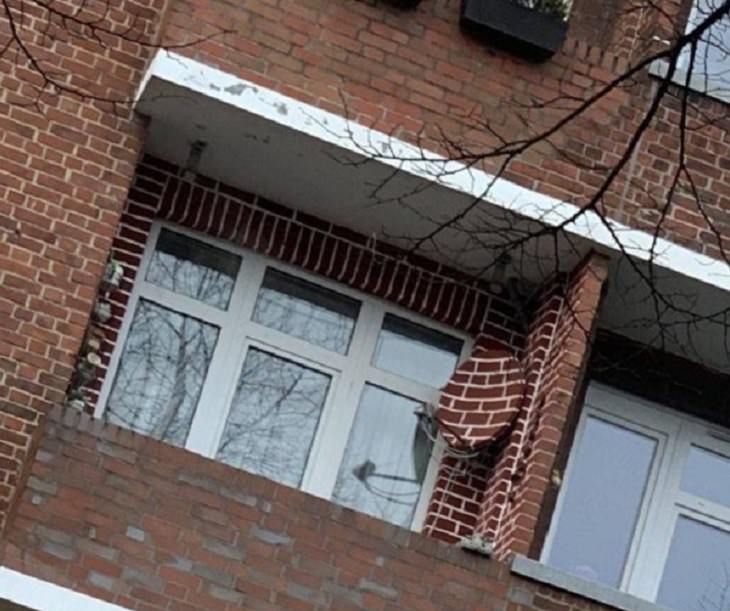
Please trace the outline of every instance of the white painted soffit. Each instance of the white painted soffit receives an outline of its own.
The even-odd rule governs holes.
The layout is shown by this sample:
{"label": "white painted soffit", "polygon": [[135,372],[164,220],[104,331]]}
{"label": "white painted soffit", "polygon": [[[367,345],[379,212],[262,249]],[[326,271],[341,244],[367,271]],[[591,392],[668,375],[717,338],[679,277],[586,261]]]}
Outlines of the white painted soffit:
{"label": "white painted soffit", "polygon": [[[369,153],[384,163],[407,173],[473,197],[482,197],[486,192],[490,204],[551,226],[558,226],[574,216],[578,209],[575,205],[524,187],[502,178],[496,180],[492,174],[471,168],[418,148],[404,141],[358,124],[343,117],[297,100],[208,65],[168,51],[158,51],[142,81],[137,96],[137,102],[143,101],[152,81],[158,80],[207,97],[356,154]],[[610,222],[610,227],[594,212],[588,211],[566,226],[566,231],[613,253],[625,252],[642,261],[649,260],[654,238],[649,232],[634,229],[617,222]],[[725,263],[663,239],[659,239],[654,246],[654,264],[660,267],[724,290],[730,290],[730,269]]]}
{"label": "white painted soffit", "polygon": [[0,567],[0,598],[25,606],[38,611],[130,611],[130,610],[57,585],[4,567]]}

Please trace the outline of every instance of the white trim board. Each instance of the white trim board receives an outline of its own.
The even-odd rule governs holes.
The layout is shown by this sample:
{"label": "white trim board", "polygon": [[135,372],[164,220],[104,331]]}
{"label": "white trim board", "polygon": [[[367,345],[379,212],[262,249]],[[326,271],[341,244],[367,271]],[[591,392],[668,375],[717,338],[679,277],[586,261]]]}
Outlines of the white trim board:
{"label": "white trim board", "polygon": [[[411,144],[348,120],[343,117],[289,97],[206,64],[175,53],[159,50],[143,79],[137,95],[137,102],[141,101],[153,78],[210,98],[354,153],[362,155],[369,152],[385,164],[410,174],[474,197],[481,197],[488,189],[489,203],[554,227],[570,218],[579,210],[576,206],[502,178],[495,180],[493,175],[424,151]],[[566,227],[569,233],[615,252],[625,251],[640,260],[646,261],[654,238],[652,234],[612,221],[610,231],[596,213],[588,211]],[[696,252],[665,239],[658,239],[654,249],[654,263],[660,267],[724,290],[730,290],[730,270],[724,262]],[[393,157],[380,159],[379,155]]]}
{"label": "white trim board", "polygon": [[0,597],[38,611],[131,611],[127,608],[105,602],[98,599],[4,567],[0,567]]}

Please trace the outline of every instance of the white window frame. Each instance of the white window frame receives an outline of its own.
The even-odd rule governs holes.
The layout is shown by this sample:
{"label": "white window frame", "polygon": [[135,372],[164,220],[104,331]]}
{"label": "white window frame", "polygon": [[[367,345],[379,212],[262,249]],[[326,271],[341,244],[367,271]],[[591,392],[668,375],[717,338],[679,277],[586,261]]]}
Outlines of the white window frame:
{"label": "white window frame", "polygon": [[[725,79],[708,77],[696,71],[688,77],[688,66],[690,55],[689,49],[684,49],[678,58],[672,80],[678,86],[685,87],[702,94],[730,104],[730,64],[728,68],[728,73]],[[659,78],[667,78],[669,63],[665,60],[659,60],[652,63],[649,68],[650,74]],[[686,24],[685,33],[689,32],[695,21],[698,9],[698,0],[694,0]],[[730,38],[727,42],[730,50]]]}
{"label": "white window frame", "polygon": [[591,383],[588,389],[550,527],[541,555],[541,562],[548,565],[562,507],[571,483],[571,477],[576,461],[576,451],[589,417],[598,418],[651,437],[658,443],[619,589],[633,595],[652,601],[656,599],[669,552],[676,520],[682,514],[700,522],[730,532],[730,508],[680,490],[680,485],[688,452],[693,445],[730,457],[730,431],[697,418],[597,383]]}
{"label": "white window frame", "polygon": [[[254,346],[332,377],[299,489],[323,498],[331,498],[363,389],[367,383],[427,404],[437,404],[441,392],[437,389],[377,368],[370,363],[385,315],[391,314],[462,340],[463,346],[458,362],[468,357],[474,341],[464,333],[361,292],[252,251],[170,223],[157,221],[152,225],[96,406],[95,417],[103,416],[139,300],[144,299],[219,327],[219,334],[184,448],[210,458],[215,457],[233,399],[239,374],[249,346]],[[256,300],[266,269],[275,269],[357,300],[361,304],[346,356],[252,321],[252,316]],[[227,309],[223,310],[150,283],[144,279],[160,233],[163,228],[238,255],[241,263]],[[414,531],[422,528],[444,448],[444,442],[440,437],[434,445],[411,525]]]}

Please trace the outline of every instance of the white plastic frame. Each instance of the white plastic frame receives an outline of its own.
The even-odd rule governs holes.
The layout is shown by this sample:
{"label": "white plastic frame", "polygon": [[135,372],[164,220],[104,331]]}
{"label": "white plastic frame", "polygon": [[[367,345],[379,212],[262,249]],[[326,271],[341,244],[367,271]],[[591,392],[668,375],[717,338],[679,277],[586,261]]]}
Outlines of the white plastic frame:
{"label": "white plastic frame", "polygon": [[[728,65],[728,73],[724,78],[700,73],[695,65],[693,73],[688,76],[690,53],[690,49],[684,49],[678,59],[673,81],[681,86],[686,86],[693,90],[725,102],[730,102],[730,65]],[[694,26],[697,16],[699,0],[693,0],[692,5],[687,21],[685,33],[689,32]],[[700,58],[698,54],[696,61]]]}
{"label": "white plastic frame", "polygon": [[[651,437],[657,441],[657,447],[619,589],[651,601],[656,598],[670,547],[675,524],[679,515],[684,515],[700,522],[730,531],[730,508],[680,490],[680,484],[690,446],[694,445],[730,457],[730,441],[727,430],[704,421],[593,382],[587,392],[585,403],[576,432],[573,449],[579,445],[588,417],[599,418],[627,429]],[[560,512],[569,487],[575,460],[575,452],[571,452],[552,522],[542,553],[541,562],[548,564]]]}
{"label": "white plastic frame", "polygon": [[[251,251],[235,247],[223,241],[169,223],[155,222],[152,226],[96,407],[95,415],[102,418],[138,302],[142,298],[219,327],[219,337],[211,360],[185,446],[189,450],[207,457],[215,456],[233,398],[239,373],[249,347],[253,346],[329,375],[331,381],[300,488],[323,498],[331,497],[363,388],[367,382],[424,403],[435,403],[440,395],[437,389],[376,368],[370,363],[385,314],[391,313],[424,326],[444,332],[463,341],[461,359],[470,355],[472,340],[465,334],[360,292]],[[357,300],[361,304],[347,355],[342,355],[251,321],[257,295],[267,268],[274,268],[317,284]],[[162,227],[241,256],[241,264],[227,310],[222,310],[152,284],[145,281],[146,271]],[[417,531],[422,527],[443,449],[440,439],[435,445],[410,527]]]}

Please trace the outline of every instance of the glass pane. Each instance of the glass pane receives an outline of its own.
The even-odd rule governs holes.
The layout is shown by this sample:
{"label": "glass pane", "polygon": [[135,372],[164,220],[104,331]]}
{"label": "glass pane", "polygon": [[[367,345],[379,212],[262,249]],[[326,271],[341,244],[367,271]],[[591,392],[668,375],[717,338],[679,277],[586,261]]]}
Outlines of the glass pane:
{"label": "glass pane", "polygon": [[419,425],[414,412],[419,406],[418,402],[370,385],[364,389],[333,494],[333,501],[401,526],[410,526],[432,450],[432,444]]}
{"label": "glass pane", "polygon": [[446,384],[457,365],[463,342],[456,338],[392,315],[386,315],[378,340],[372,363],[379,368],[437,388]]}
{"label": "glass pane", "polygon": [[246,357],[218,452],[217,458],[226,463],[292,486],[299,486],[330,384],[329,376],[251,347]]}
{"label": "glass pane", "polygon": [[162,228],[146,274],[146,281],[161,287],[221,309],[227,309],[242,258],[227,251]]}
{"label": "glass pane", "polygon": [[682,490],[724,505],[730,506],[730,459],[716,453],[698,447],[692,446],[686,463],[681,485]]}
{"label": "glass pane", "polygon": [[[704,36],[697,48],[694,64],[691,71],[703,83],[707,90],[711,92],[719,90],[728,91],[730,84],[730,56],[728,52],[730,48],[730,18],[726,16],[712,26]],[[724,0],[697,0],[693,22],[695,26],[703,22],[713,12],[721,6]],[[688,63],[690,59],[690,53],[688,49],[685,53]]]}
{"label": "glass pane", "polygon": [[582,435],[571,459],[573,466],[560,513],[548,562],[552,566],[569,572],[583,578],[613,587],[619,586],[645,491],[656,447],[656,440],[596,418],[589,417]]}
{"label": "glass pane", "polygon": [[659,590],[657,602],[680,611],[727,611],[730,607],[730,534],[724,531],[688,518],[680,516],[677,522]]}
{"label": "glass pane", "polygon": [[106,408],[106,418],[111,422],[178,446],[184,446],[218,336],[218,328],[147,301],[140,300],[134,315]]}
{"label": "glass pane", "polygon": [[347,352],[355,323],[359,310],[359,302],[314,284],[272,269],[268,269],[259,292],[253,316],[254,321],[311,343],[342,354]]}

